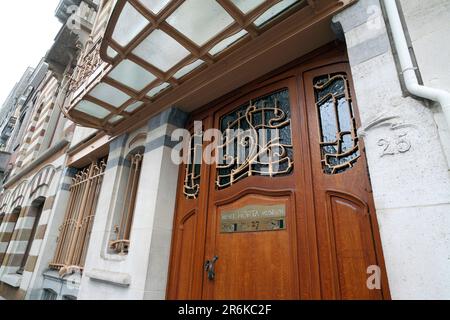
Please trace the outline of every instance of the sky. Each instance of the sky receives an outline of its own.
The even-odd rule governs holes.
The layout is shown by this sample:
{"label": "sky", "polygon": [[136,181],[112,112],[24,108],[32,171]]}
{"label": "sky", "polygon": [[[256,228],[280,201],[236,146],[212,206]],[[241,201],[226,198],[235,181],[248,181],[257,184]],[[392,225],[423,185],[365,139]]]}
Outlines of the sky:
{"label": "sky", "polygon": [[20,79],[27,67],[35,67],[51,46],[61,26],[54,14],[60,0],[13,0],[11,1],[2,1],[2,7],[0,11],[0,41],[1,45],[0,54],[0,108],[3,103],[14,86]]}

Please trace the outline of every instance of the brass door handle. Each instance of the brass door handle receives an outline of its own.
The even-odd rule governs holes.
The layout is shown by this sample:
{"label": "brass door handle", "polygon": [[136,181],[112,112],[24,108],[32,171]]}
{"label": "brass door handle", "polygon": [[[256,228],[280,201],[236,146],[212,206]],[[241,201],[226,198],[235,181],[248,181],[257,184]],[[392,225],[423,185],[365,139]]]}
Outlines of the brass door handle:
{"label": "brass door handle", "polygon": [[212,281],[215,279],[215,265],[219,258],[218,256],[215,256],[212,261],[208,260],[206,261],[205,266],[205,271],[207,272],[208,278],[211,282]]}

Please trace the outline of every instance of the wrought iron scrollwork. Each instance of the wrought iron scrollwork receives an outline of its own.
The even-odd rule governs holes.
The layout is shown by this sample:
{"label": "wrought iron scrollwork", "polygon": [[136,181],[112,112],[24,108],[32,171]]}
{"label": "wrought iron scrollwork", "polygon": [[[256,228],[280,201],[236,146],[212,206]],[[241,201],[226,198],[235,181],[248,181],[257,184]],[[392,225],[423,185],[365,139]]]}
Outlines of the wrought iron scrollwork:
{"label": "wrought iron scrollwork", "polygon": [[322,156],[322,165],[325,174],[332,175],[342,173],[353,167],[360,157],[359,141],[357,131],[355,116],[352,103],[352,98],[346,73],[338,73],[325,75],[314,79],[314,85],[316,102],[319,118],[319,127],[321,140],[320,145]]}
{"label": "wrought iron scrollwork", "polygon": [[255,176],[268,176],[272,177],[290,174],[294,167],[289,94],[287,88],[252,101],[238,108],[229,114],[221,118],[220,127],[223,138],[223,144],[218,146],[220,158],[217,168],[217,179],[216,183],[218,189],[225,189],[248,177]]}
{"label": "wrought iron scrollwork", "polygon": [[187,199],[197,199],[199,195],[200,191],[201,168],[202,158],[203,137],[203,133],[199,132],[195,132],[192,136],[190,143],[189,150],[189,158],[187,162],[186,169],[184,187],[184,194]]}

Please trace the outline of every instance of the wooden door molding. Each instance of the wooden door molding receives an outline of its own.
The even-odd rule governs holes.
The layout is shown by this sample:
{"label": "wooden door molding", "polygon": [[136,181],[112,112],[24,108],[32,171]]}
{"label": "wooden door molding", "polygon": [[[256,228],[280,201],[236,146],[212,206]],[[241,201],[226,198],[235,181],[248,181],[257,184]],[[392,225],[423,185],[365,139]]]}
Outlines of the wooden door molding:
{"label": "wooden door molding", "polygon": [[[345,74],[349,91],[347,96],[353,109],[355,130],[360,127],[360,121],[350,69],[348,63],[336,63],[329,65],[309,70],[303,74],[306,110],[308,119],[309,135],[315,205],[316,228],[318,236],[319,258],[321,276],[322,298],[327,299],[390,299],[387,277],[371,187],[368,172],[368,168],[365,152],[364,142],[358,138],[359,158],[347,167],[339,169],[336,173],[326,172],[327,168],[324,166],[320,140],[323,133],[319,127],[321,119],[319,113],[316,94],[313,86],[314,80],[321,76]],[[345,231],[345,237],[338,238],[337,233],[342,233],[343,224],[336,219],[346,215],[352,215],[355,223],[359,221],[361,214],[367,215],[368,219],[359,226],[365,230],[360,237],[353,238],[356,227]],[[382,288],[378,291],[369,290],[366,286],[366,281],[369,276],[366,271],[370,265],[379,266],[382,272],[381,277]],[[358,259],[361,263],[360,269],[351,277],[359,277],[354,283],[348,284],[349,277],[345,277],[343,264],[350,264]],[[347,209],[354,205],[352,214],[340,207],[340,215],[337,215],[337,207],[332,198],[345,199]],[[350,240],[354,249],[352,256],[348,256],[344,249]],[[356,249],[359,240],[361,246],[359,254]],[[370,242],[364,237],[370,232]]]}
{"label": "wooden door molding", "polygon": [[[279,192],[264,192],[264,195],[254,192],[248,192],[236,201],[219,204],[215,203],[209,211],[211,217],[207,251],[208,257],[219,256],[216,269],[217,279],[209,282],[205,273],[205,290],[203,298],[208,300],[215,299],[223,300],[232,299],[252,300],[257,299],[299,299],[297,247],[297,230],[295,212],[295,195],[291,193]],[[220,232],[220,213],[229,210],[243,208],[254,205],[268,206],[284,204],[288,214],[286,218],[287,229],[279,231],[235,233],[231,234],[224,234]],[[253,281],[256,275],[259,280]]]}
{"label": "wooden door molding", "polygon": [[[216,166],[203,164],[201,168],[200,193],[196,199],[186,199],[183,192],[186,167],[181,166],[171,257],[167,298],[174,299],[252,298],[248,285],[245,291],[233,284],[225,284],[224,278],[236,283],[237,273],[248,279],[247,269],[256,268],[246,262],[231,269],[226,269],[232,258],[224,244],[227,240],[236,245],[236,254],[253,256],[248,248],[248,240],[261,244],[254,250],[262,256],[261,261],[269,261],[261,248],[268,247],[267,252],[272,252],[269,245],[262,245],[264,233],[274,244],[282,238],[283,250],[290,253],[286,261],[290,269],[283,269],[280,288],[287,288],[285,292],[275,289],[272,297],[302,299],[344,299],[348,298],[389,299],[389,291],[374,204],[367,169],[363,141],[358,141],[360,156],[350,169],[335,175],[325,174],[321,155],[319,121],[313,85],[314,78],[324,74],[345,72],[352,100],[356,125],[360,125],[350,71],[343,48],[330,45],[282,68],[206,106],[191,116],[192,120],[203,120],[204,128],[220,128],[220,118],[255,99],[286,88],[289,96],[294,167],[290,173],[276,177],[250,176],[222,189],[216,187]],[[258,202],[265,203],[285,202],[289,224],[284,235],[281,231],[241,234],[220,234],[220,213],[227,208],[237,208]],[[376,264],[382,269],[382,291],[369,292],[361,285],[361,281],[369,277],[363,268],[366,263]],[[215,286],[204,271],[205,261],[211,259],[217,254],[217,250],[221,251],[217,266],[218,279]],[[353,258],[360,266],[356,278],[349,267]],[[253,298],[267,299],[271,296],[255,293]],[[348,237],[357,239],[354,246],[349,247]],[[274,259],[276,264],[282,257]],[[254,285],[253,289],[264,288]]]}
{"label": "wooden door molding", "polygon": [[[202,188],[199,193],[197,199],[187,199],[184,195],[184,184],[186,169],[186,165],[181,165],[179,175],[177,192],[178,196],[175,211],[174,225],[173,230],[171,256],[169,264],[169,272],[167,292],[166,297],[170,300],[180,299],[193,300],[198,300],[202,298],[203,282],[203,271],[204,255],[206,236],[206,231],[208,196],[208,188]],[[200,168],[201,172],[200,177],[200,185],[207,185],[209,180],[209,168],[203,164]],[[202,121],[205,129],[211,128],[212,124],[212,118],[209,114],[207,116],[194,118]],[[190,218],[194,218],[193,223],[186,225]],[[188,129],[193,129],[193,118]]]}

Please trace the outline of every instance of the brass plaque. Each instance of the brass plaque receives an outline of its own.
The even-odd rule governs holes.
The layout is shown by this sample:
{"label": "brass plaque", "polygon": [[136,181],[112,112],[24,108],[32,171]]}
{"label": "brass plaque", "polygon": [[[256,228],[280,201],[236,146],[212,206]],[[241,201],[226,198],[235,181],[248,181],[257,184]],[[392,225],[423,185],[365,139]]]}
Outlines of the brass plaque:
{"label": "brass plaque", "polygon": [[223,211],[221,215],[221,233],[230,233],[255,232],[285,230],[286,228],[286,207],[283,203],[282,205],[265,206],[261,205],[252,205],[229,211]]}

